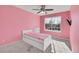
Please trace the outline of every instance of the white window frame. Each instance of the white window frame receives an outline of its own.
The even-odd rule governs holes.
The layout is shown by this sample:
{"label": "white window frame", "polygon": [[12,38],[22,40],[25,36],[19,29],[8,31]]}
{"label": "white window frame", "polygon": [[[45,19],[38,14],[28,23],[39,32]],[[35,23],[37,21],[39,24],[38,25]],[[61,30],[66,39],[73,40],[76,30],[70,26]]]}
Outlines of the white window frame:
{"label": "white window frame", "polygon": [[[49,31],[52,32],[50,31],[57,32],[61,32],[61,20],[61,16],[56,16],[52,17],[48,17],[44,19],[44,29],[45,31]],[[45,28],[45,21],[47,18],[51,18],[49,19],[53,20],[51,19],[56,17],[59,17],[60,19],[59,18],[60,24],[60,30],[49,30]]]}

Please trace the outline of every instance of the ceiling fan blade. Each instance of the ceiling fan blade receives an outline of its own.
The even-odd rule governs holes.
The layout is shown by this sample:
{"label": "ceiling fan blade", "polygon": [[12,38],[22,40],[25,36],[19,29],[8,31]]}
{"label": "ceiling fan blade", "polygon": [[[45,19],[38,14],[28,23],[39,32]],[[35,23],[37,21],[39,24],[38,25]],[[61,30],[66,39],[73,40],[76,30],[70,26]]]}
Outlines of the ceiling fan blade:
{"label": "ceiling fan blade", "polygon": [[38,14],[42,11],[40,10],[40,11],[36,13]]}
{"label": "ceiling fan blade", "polygon": [[39,9],[31,9],[34,10],[41,10]]}
{"label": "ceiling fan blade", "polygon": [[53,11],[55,9],[45,9],[45,11]]}

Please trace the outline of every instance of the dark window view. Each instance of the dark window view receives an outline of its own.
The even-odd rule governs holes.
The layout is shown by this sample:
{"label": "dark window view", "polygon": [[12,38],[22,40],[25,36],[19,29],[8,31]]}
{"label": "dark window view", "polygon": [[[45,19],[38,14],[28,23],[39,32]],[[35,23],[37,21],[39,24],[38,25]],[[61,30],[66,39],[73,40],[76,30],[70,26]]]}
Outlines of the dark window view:
{"label": "dark window view", "polygon": [[52,31],[60,31],[61,18],[62,17],[59,16],[55,17],[45,18],[45,30]]}

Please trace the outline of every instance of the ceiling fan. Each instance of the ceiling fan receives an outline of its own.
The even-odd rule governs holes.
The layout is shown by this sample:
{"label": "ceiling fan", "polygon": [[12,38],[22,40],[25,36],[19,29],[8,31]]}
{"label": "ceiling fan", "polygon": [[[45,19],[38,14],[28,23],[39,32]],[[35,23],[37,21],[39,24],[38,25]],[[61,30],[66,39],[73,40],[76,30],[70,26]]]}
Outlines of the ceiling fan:
{"label": "ceiling fan", "polygon": [[39,9],[32,9],[38,11],[37,14],[42,13],[48,14],[47,13],[47,11],[53,11],[55,9],[46,9],[46,6],[45,5],[41,5],[41,8]]}

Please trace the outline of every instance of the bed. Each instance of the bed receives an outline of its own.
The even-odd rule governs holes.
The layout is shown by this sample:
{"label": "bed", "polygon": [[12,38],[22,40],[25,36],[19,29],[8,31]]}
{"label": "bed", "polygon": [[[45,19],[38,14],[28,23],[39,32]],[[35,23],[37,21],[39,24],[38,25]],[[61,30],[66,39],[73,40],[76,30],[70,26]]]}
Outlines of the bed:
{"label": "bed", "polygon": [[32,31],[33,30],[23,30],[23,40],[27,43],[43,51],[44,53],[45,51],[51,43],[51,35],[46,34]]}

